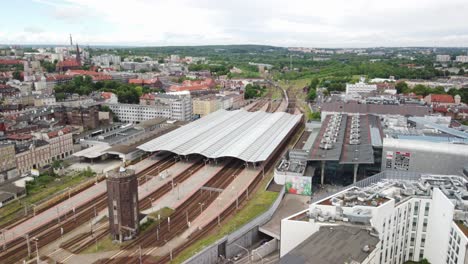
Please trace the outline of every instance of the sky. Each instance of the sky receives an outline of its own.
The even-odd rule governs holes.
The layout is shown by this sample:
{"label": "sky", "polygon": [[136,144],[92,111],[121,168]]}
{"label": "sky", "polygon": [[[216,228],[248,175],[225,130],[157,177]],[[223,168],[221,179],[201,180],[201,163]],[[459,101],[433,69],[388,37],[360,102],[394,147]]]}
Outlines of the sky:
{"label": "sky", "polygon": [[329,48],[413,46],[468,47],[468,0],[285,0],[86,0],[9,0],[1,3],[0,44],[47,44],[64,45],[69,43],[69,34],[73,35],[74,41],[82,45],[166,46],[185,45],[256,44],[290,47],[320,47]]}

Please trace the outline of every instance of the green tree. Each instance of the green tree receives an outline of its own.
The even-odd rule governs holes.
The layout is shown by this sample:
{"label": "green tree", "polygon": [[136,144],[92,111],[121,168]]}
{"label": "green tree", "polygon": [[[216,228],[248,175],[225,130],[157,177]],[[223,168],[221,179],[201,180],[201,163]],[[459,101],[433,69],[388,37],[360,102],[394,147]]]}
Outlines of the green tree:
{"label": "green tree", "polygon": [[417,95],[427,96],[430,92],[430,89],[427,87],[421,84],[418,84],[414,86],[412,90],[414,94],[415,93]]}
{"label": "green tree", "polygon": [[407,83],[403,81],[402,82],[398,82],[395,86],[396,89],[398,94],[407,93],[409,92],[409,88]]}
{"label": "green tree", "polygon": [[310,88],[308,93],[307,96],[307,100],[311,101],[315,100],[316,96],[317,96],[316,91],[316,89],[314,88]]}
{"label": "green tree", "polygon": [[14,71],[12,75],[14,77],[12,78],[18,80],[22,81],[23,78],[21,76],[21,72],[19,71]]}
{"label": "green tree", "polygon": [[309,88],[313,89],[317,88],[317,87],[319,83],[320,82],[318,78],[314,77],[311,81],[311,82],[309,86]]}

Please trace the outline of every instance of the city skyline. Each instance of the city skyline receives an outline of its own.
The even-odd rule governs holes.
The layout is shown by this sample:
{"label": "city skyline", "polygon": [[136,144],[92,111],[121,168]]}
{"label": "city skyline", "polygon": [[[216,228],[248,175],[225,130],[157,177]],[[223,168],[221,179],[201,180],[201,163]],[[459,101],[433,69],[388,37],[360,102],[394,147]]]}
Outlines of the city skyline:
{"label": "city skyline", "polygon": [[125,1],[57,0],[22,0],[4,5],[4,19],[10,23],[0,25],[0,44],[45,44],[64,45],[69,43],[67,36],[71,33],[80,45],[160,46],[191,45],[261,44],[286,47],[291,46],[341,48],[414,46],[439,47],[466,47],[468,42],[468,30],[462,26],[468,22],[468,17],[464,16],[468,10],[468,3],[458,0],[442,1],[380,1],[376,2],[360,1],[330,1],[315,3],[299,0],[285,2],[277,1],[239,1],[228,3],[206,0],[193,3],[184,0],[176,1],[160,1],[140,0],[129,3]]}

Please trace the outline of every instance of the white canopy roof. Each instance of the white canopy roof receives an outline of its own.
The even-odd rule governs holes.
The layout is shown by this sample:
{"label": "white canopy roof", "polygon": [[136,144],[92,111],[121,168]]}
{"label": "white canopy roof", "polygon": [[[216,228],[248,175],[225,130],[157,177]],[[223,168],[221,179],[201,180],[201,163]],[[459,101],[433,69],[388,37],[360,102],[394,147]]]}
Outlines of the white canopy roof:
{"label": "white canopy roof", "polygon": [[209,158],[230,157],[234,157],[249,162],[257,162],[266,160],[294,126],[300,121],[302,115],[293,115],[282,112],[274,113],[268,113],[260,111],[256,112],[248,112],[244,110],[237,110],[233,111],[219,110],[204,117],[144,144],[138,147],[139,149],[150,152],[161,151],[169,151],[179,155],[200,154]]}

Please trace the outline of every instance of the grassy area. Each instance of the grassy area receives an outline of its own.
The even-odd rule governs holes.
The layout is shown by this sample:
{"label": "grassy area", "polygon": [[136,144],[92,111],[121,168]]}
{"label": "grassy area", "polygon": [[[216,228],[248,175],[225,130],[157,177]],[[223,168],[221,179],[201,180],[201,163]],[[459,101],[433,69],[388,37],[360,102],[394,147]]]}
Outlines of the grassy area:
{"label": "grassy area", "polygon": [[278,193],[264,190],[272,176],[270,172],[269,177],[265,177],[262,181],[258,190],[242,208],[233,217],[229,219],[219,227],[214,230],[204,237],[197,241],[178,255],[173,261],[173,263],[181,263],[207,246],[212,244],[224,236],[236,230],[266,211],[271,206],[278,196]]}
{"label": "grassy area", "polygon": [[97,245],[95,244],[92,245],[83,251],[82,254],[88,254],[106,251],[119,250],[121,245],[121,244],[118,243],[113,241],[109,235],[104,237],[97,241]]}
{"label": "grassy area", "polygon": [[[34,181],[27,184],[27,189],[28,195],[25,197],[7,204],[4,207],[0,208],[0,224],[4,224],[15,219],[15,218],[23,216],[24,208],[26,204],[29,208],[33,204],[44,201],[49,198],[51,198],[60,192],[70,187],[73,187],[83,182],[93,176],[93,174],[85,171],[70,175],[59,177],[48,175],[42,175],[34,179]],[[29,210],[32,211],[31,207]]]}

